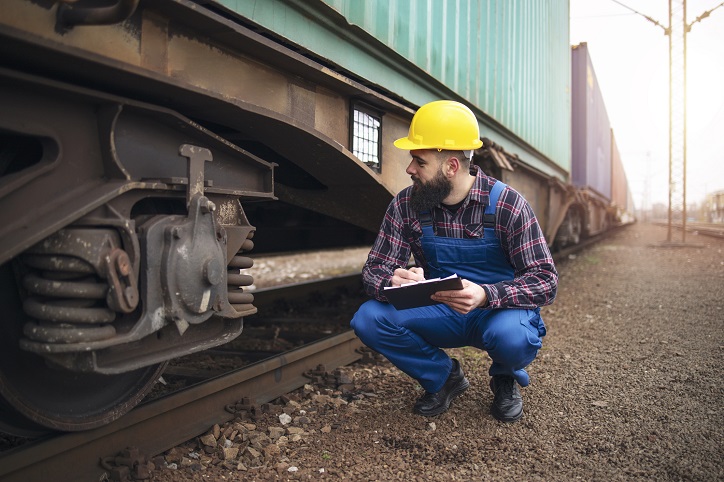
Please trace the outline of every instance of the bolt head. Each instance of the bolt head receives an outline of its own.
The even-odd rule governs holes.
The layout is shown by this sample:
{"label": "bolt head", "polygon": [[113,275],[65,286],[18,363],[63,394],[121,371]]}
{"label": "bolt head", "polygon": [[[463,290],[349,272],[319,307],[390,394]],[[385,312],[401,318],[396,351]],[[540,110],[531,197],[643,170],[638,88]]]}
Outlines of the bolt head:
{"label": "bolt head", "polygon": [[204,265],[204,277],[207,282],[211,285],[216,285],[220,283],[223,278],[222,267],[220,262],[215,258],[206,261]]}

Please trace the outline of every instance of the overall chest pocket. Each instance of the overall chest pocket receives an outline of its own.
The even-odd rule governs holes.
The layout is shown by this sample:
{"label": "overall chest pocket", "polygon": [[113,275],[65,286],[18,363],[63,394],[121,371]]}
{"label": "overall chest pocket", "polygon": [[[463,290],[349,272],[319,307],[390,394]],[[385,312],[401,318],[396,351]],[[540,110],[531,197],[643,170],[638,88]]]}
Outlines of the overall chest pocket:
{"label": "overall chest pocket", "polygon": [[455,272],[462,267],[484,267],[487,262],[490,242],[485,239],[475,239],[443,238],[437,237],[431,243],[430,249],[434,254],[429,261],[430,265],[445,272]]}

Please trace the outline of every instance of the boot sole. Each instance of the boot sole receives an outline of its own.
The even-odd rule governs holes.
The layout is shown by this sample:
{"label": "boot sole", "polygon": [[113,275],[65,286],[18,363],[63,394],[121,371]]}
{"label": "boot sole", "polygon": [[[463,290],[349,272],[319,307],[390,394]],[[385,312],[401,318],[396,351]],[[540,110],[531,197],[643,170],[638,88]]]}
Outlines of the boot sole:
{"label": "boot sole", "polygon": [[467,378],[463,378],[463,381],[456,387],[450,393],[446,399],[446,404],[440,406],[433,410],[427,411],[422,411],[418,409],[414,410],[417,414],[428,417],[436,416],[445,412],[449,409],[451,404],[453,400],[464,393],[469,387],[469,382]]}
{"label": "boot sole", "polygon": [[504,422],[514,422],[518,420],[523,416],[523,412],[522,407],[520,412],[516,415],[507,417],[502,415],[497,409],[494,404],[491,408],[491,413],[493,417],[497,420]]}

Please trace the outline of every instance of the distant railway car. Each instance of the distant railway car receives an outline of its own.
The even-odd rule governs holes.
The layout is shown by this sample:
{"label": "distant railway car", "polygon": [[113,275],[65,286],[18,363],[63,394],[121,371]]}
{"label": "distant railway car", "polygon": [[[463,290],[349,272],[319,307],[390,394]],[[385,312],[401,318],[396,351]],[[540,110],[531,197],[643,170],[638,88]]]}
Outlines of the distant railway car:
{"label": "distant railway car", "polygon": [[628,180],[624,168],[613,130],[611,132],[611,156],[612,160],[611,189],[611,202],[609,208],[610,217],[612,224],[627,224],[635,221],[635,208],[632,194],[629,188]]}
{"label": "distant railway car", "polygon": [[521,191],[533,205],[550,244],[563,246],[602,229],[601,220],[587,221],[595,203],[611,204],[610,173],[586,172],[583,184],[573,182],[571,158],[571,53],[568,41],[568,1],[491,0],[446,2],[415,0],[364,1],[348,0],[119,0],[109,1],[3,0],[0,4],[0,292],[4,314],[0,327],[0,430],[25,433],[46,429],[81,430],[105,424],[133,408],[153,384],[167,360],[226,342],[241,333],[243,317],[254,313],[251,278],[242,272],[253,263],[247,253],[303,250],[372,243],[390,198],[411,181],[405,173],[408,155],[392,147],[392,140],[405,135],[416,108],[430,100],[445,98],[467,103],[478,117],[484,144],[474,157],[484,170]]}
{"label": "distant railway car", "polygon": [[611,198],[612,142],[611,126],[603,97],[586,43],[582,43],[572,48],[572,123],[572,158],[571,177],[572,183],[578,187],[589,190],[608,202]]}
{"label": "distant railway car", "polygon": [[719,224],[724,223],[724,191],[717,191],[707,195],[704,206],[704,221],[710,223],[717,223]]}
{"label": "distant railway car", "polygon": [[602,233],[612,225],[633,221],[633,202],[619,152],[590,54],[586,42],[572,47],[571,54],[572,137],[571,146],[572,159],[571,168],[571,182],[577,189],[577,201],[568,207],[566,219],[558,234],[558,242],[564,245],[577,243],[580,238]]}
{"label": "distant railway car", "polygon": [[[586,43],[572,47],[572,85],[571,89],[572,101],[572,155],[571,180],[585,198],[585,202],[578,204],[581,208],[580,213],[580,227],[575,225],[571,228],[573,232],[579,231],[583,236],[598,234],[608,228],[608,207],[611,201],[612,149],[611,127],[602,93],[600,88]],[[575,222],[577,218],[571,217]]]}

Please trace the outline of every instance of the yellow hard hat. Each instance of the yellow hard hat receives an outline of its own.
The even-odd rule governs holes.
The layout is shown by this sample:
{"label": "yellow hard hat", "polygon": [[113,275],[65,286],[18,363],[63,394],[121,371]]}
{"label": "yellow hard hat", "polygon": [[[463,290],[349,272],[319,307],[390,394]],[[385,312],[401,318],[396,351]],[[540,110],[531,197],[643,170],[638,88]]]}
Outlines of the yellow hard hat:
{"label": "yellow hard hat", "polygon": [[408,136],[398,139],[394,143],[395,147],[406,150],[427,149],[454,150],[468,150],[477,149],[482,146],[477,119],[471,110],[465,105],[455,101],[445,100],[438,100],[426,104],[419,108],[411,122]]}

